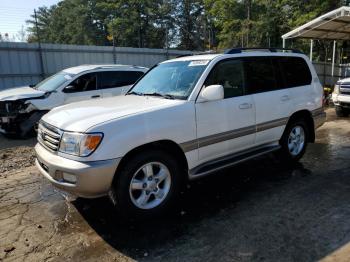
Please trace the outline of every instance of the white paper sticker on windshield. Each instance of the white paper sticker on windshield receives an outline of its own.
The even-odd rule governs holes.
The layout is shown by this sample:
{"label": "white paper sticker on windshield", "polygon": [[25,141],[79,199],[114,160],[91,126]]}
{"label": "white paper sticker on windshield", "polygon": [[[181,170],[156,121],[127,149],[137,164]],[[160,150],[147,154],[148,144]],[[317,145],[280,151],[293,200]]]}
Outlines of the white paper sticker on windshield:
{"label": "white paper sticker on windshield", "polygon": [[72,79],[73,78],[69,75],[64,75],[64,78],[68,80]]}
{"label": "white paper sticker on windshield", "polygon": [[207,65],[209,61],[210,60],[193,60],[195,61],[191,61],[191,63],[187,66],[200,66]]}

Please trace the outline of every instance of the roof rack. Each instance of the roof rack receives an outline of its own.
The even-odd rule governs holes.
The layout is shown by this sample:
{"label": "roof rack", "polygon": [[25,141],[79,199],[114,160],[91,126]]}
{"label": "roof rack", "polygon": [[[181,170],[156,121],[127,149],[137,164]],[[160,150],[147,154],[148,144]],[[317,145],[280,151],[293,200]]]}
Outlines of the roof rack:
{"label": "roof rack", "polygon": [[287,52],[294,53],[303,54],[303,52],[299,50],[295,49],[277,48],[269,48],[271,47],[263,48],[259,47],[257,48],[234,48],[226,50],[225,51],[224,53],[227,54],[235,54],[244,52],[255,51],[261,51],[278,52]]}

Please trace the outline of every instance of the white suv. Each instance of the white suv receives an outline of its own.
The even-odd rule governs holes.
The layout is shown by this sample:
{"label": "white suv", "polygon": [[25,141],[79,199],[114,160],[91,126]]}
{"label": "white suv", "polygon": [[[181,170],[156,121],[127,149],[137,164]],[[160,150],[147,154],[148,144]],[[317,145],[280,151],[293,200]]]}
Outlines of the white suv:
{"label": "white suv", "polygon": [[332,100],[335,106],[335,108],[337,116],[343,117],[344,116],[348,116],[350,113],[350,78],[344,78],[346,79],[339,80],[336,84],[334,88],[334,90],[332,94]]}
{"label": "white suv", "polygon": [[153,215],[170,206],[176,198],[184,181],[198,178],[266,153],[277,151],[284,160],[292,162],[299,160],[304,153],[308,142],[315,142],[315,129],[325,122],[325,114],[322,107],[323,90],[313,66],[305,55],[285,50],[278,52],[274,48],[269,51],[233,49],[221,54],[187,56],[163,62],[154,67],[137,82],[126,95],[102,100],[76,103],[55,109],[43,117],[39,126],[38,143],[35,148],[37,156],[36,165],[40,172],[57,187],[82,197],[92,198],[108,194],[123,214],[134,215]]}
{"label": "white suv", "polygon": [[66,104],[79,101],[119,95],[125,94],[128,90],[148,69],[144,67],[125,65],[84,65],[65,69],[47,78],[41,82],[35,85],[8,89],[0,92],[0,132],[4,133],[8,135],[25,136],[33,130],[33,126],[38,122],[43,115],[53,108]]}

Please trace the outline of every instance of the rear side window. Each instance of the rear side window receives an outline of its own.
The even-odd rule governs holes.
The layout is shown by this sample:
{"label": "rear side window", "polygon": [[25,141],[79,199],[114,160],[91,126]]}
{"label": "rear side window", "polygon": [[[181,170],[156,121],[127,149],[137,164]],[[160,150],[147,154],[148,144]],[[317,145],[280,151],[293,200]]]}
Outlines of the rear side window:
{"label": "rear side window", "polygon": [[283,88],[284,87],[277,87],[277,79],[272,61],[270,57],[248,57],[244,59],[244,63],[246,75],[246,85],[247,93],[250,94],[265,92],[275,90],[279,88]]}
{"label": "rear side window", "polygon": [[102,89],[114,88],[119,87],[131,85],[135,83],[143,74],[143,72],[139,71],[106,71],[108,72],[103,72],[99,73],[99,88]]}
{"label": "rear side window", "polygon": [[279,63],[282,73],[284,76],[286,88],[296,87],[299,86],[310,85],[312,80],[312,78],[310,70],[306,62],[303,58],[297,57],[278,57]]}

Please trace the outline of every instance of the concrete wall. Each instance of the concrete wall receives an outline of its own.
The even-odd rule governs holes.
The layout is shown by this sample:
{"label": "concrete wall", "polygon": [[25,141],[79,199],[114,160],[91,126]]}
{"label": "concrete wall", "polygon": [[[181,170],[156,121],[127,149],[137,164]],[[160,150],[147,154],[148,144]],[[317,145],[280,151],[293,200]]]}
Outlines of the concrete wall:
{"label": "concrete wall", "polygon": [[[41,53],[38,44],[20,43],[5,42],[0,44],[0,90],[12,87],[37,83],[44,78],[57,72],[65,68],[85,64],[126,64],[150,67],[159,62],[168,59],[181,55],[191,53],[188,51],[171,50],[167,51],[162,49],[132,48],[116,47],[115,52],[112,46],[85,46],[69,45],[47,44],[42,44]],[[40,52],[42,56],[41,60]]]}

